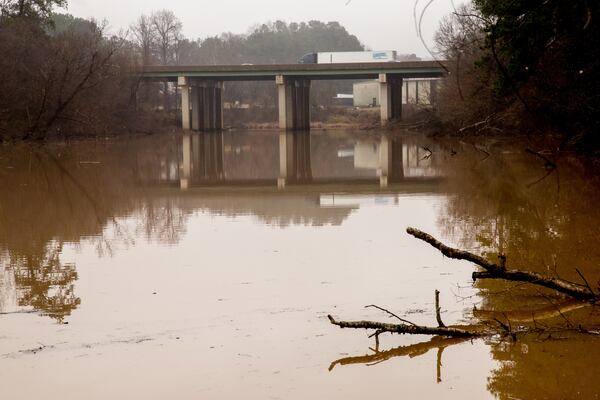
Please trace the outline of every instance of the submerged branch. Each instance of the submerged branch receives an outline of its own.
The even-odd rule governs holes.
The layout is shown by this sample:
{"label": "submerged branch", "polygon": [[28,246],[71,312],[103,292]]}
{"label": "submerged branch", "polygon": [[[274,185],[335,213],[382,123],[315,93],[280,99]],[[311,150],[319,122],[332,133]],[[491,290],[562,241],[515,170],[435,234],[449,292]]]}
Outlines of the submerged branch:
{"label": "submerged branch", "polygon": [[499,318],[503,318],[508,321],[525,323],[531,323],[535,324],[538,322],[550,319],[581,309],[591,306],[591,303],[573,299],[557,304],[552,304],[548,306],[532,310],[524,310],[496,311],[473,309],[473,316],[480,320],[495,320]]}

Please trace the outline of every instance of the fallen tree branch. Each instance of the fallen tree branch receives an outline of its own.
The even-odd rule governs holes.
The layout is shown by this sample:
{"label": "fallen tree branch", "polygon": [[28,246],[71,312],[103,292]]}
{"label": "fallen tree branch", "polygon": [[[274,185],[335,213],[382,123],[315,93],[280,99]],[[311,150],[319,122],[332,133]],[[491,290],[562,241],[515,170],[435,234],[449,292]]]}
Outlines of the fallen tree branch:
{"label": "fallen tree branch", "polygon": [[477,272],[473,273],[473,279],[500,279],[512,281],[525,282],[555,290],[559,292],[570,296],[576,299],[596,302],[599,300],[595,293],[586,286],[577,284],[561,279],[548,277],[535,272],[513,269],[508,269],[503,265],[493,263],[478,255],[462,250],[453,248],[445,245],[432,236],[417,229],[408,227],[407,233],[429,244],[440,251],[441,253],[450,258],[469,261],[483,268],[486,272]]}
{"label": "fallen tree branch", "polygon": [[475,337],[484,335],[485,332],[472,326],[458,327],[433,327],[403,324],[394,324],[371,321],[338,321],[328,314],[328,318],[332,324],[341,328],[364,329],[371,329],[379,331],[379,333],[415,334],[452,337]]}
{"label": "fallen tree branch", "polygon": [[[473,279],[501,279],[531,284],[548,288],[573,297],[571,301],[556,305],[551,309],[541,309],[536,311],[518,312],[501,313],[506,323],[496,317],[496,312],[474,310],[476,318],[497,322],[498,326],[492,326],[484,322],[470,325],[454,326],[446,326],[441,319],[441,308],[439,302],[439,291],[435,290],[435,313],[438,327],[417,325],[401,318],[393,312],[374,305],[366,306],[376,308],[401,321],[403,323],[395,324],[364,320],[360,321],[338,321],[328,314],[328,319],[332,324],[342,328],[374,330],[376,332],[368,337],[375,337],[376,343],[375,354],[338,360],[331,365],[330,370],[338,364],[373,362],[381,362],[393,356],[396,352],[386,354],[379,352],[379,336],[383,333],[439,336],[454,339],[461,339],[491,336],[499,334],[517,339],[517,334],[548,331],[537,327],[536,319],[545,319],[560,315],[567,321],[569,329],[575,329],[562,313],[598,304],[600,300],[583,275],[577,270],[586,285],[581,285],[558,278],[552,278],[533,272],[506,268],[506,255],[499,255],[499,264],[494,263],[476,254],[447,246],[432,236],[415,228],[408,228],[407,233],[428,243],[449,258],[469,261],[485,269],[473,273]],[[510,320],[534,322],[535,330],[516,327],[514,331]],[[416,354],[409,348],[400,348],[397,355]],[[597,335],[597,331],[589,330],[579,327],[577,332]]]}

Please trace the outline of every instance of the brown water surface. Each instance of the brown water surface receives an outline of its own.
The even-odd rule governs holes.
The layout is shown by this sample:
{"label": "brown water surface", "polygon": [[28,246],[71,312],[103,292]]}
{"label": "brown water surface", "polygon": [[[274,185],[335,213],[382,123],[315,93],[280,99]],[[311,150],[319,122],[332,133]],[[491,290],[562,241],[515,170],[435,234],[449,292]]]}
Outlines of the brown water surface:
{"label": "brown water surface", "polygon": [[405,233],[407,226],[417,227],[451,244],[492,257],[506,253],[508,265],[582,282],[577,269],[592,285],[600,279],[600,181],[587,164],[569,153],[554,158],[558,169],[524,149],[541,147],[529,142],[432,140],[419,134],[399,135],[345,131],[298,133],[234,131],[230,132],[39,145],[17,144],[0,147],[0,393],[3,399],[358,399],[384,397],[464,399],[598,399],[600,339],[570,331],[520,336],[517,341],[496,337],[474,340],[382,335],[379,350],[365,331],[340,330],[329,323],[327,313],[346,320],[369,319],[393,322],[386,314],[365,305],[377,304],[419,324],[435,325],[434,291],[440,289],[444,322],[451,324],[503,317],[514,326],[533,323],[545,329],[600,326],[598,307],[584,307],[532,286],[471,281],[472,265],[445,257]]}

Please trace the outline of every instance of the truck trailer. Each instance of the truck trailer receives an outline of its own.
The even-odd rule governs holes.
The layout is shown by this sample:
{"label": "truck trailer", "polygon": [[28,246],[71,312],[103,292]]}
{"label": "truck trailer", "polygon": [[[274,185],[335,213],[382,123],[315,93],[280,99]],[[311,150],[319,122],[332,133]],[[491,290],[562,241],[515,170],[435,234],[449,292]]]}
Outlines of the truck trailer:
{"label": "truck trailer", "polygon": [[396,51],[387,50],[389,51],[369,51],[347,52],[327,52],[309,53],[303,56],[299,61],[300,64],[322,64],[345,63],[362,63],[385,62],[392,62],[396,61]]}

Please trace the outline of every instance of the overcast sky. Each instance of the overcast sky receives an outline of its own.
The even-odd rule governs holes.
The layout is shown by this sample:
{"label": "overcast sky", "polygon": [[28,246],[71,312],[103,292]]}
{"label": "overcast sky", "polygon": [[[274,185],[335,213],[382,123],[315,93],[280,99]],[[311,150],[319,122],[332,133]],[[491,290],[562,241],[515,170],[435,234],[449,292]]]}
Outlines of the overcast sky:
{"label": "overcast sky", "polygon": [[[396,50],[400,53],[414,53],[423,57],[428,57],[428,53],[418,38],[413,17],[413,7],[417,1],[417,19],[429,0],[210,0],[69,0],[68,12],[78,17],[102,19],[108,20],[110,29],[114,31],[128,27],[141,13],[150,13],[154,10],[171,9],[182,22],[185,36],[194,39],[217,35],[223,32],[246,33],[252,25],[280,19],[289,22],[296,22],[313,20],[328,21],[338,21],[365,44],[374,50]],[[432,38],[441,18],[453,10],[452,0],[433,0],[423,19],[422,31],[428,45],[432,47]],[[453,0],[457,5],[459,0]]]}

